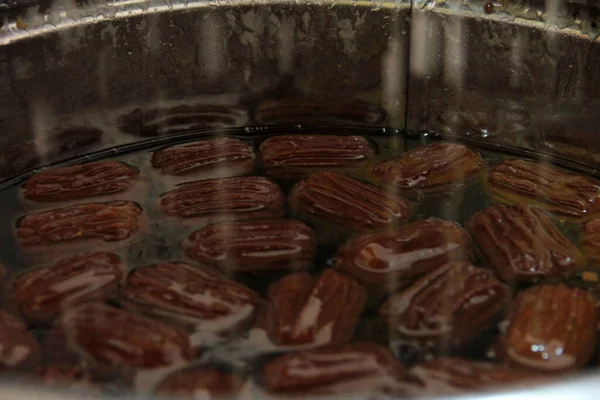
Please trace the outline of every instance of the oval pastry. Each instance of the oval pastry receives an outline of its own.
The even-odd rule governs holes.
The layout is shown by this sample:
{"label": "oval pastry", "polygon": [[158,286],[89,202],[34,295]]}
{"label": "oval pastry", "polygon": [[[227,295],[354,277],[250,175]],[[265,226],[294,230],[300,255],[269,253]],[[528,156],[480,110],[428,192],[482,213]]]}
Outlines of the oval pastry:
{"label": "oval pastry", "polygon": [[376,151],[372,144],[365,138],[361,136],[311,135],[282,135],[269,138],[260,146],[262,165],[268,174],[277,178],[288,179],[297,178],[320,170],[338,167],[351,167],[375,155]]}
{"label": "oval pastry", "polygon": [[342,174],[330,172],[323,172],[312,175],[298,184],[294,189],[289,199],[290,206],[294,213],[303,218],[310,218],[315,217],[324,221],[335,224],[354,232],[361,232],[378,229],[408,218],[412,213],[412,208],[409,202],[398,196],[372,185],[365,183]]}
{"label": "oval pastry", "polygon": [[132,187],[139,175],[138,169],[119,161],[106,160],[65,167],[50,169],[35,175],[28,179],[23,186],[23,194],[26,199],[41,203],[66,201],[111,195],[124,192]]}
{"label": "oval pastry", "polygon": [[531,203],[566,218],[577,220],[597,216],[600,212],[600,182],[594,179],[568,172],[553,166],[522,160],[508,160],[495,165],[490,171],[487,178],[488,187],[492,195],[502,201],[527,203]]}
{"label": "oval pastry", "polygon": [[100,303],[88,303],[66,310],[57,321],[57,329],[64,338],[69,349],[89,360],[100,364],[118,367],[130,367],[147,369],[167,366],[189,360],[191,356],[190,344],[187,336],[182,332],[166,325],[158,321],[117,308]]}
{"label": "oval pastry", "polygon": [[142,209],[137,203],[128,201],[109,201],[111,202],[91,203],[83,204],[29,214],[19,219],[16,224],[16,236],[21,245],[27,249],[34,249],[44,252],[49,252],[56,246],[71,243],[78,249],[85,244],[92,244],[118,242],[128,239],[145,227],[145,220]]}
{"label": "oval pastry", "polygon": [[210,331],[218,333],[232,330],[247,321],[254,315],[259,298],[256,293],[242,285],[224,278],[204,268],[180,262],[170,262],[135,269],[129,275],[122,293],[124,307],[133,311],[192,328],[194,330]]}
{"label": "oval pastry", "polygon": [[126,268],[117,255],[110,253],[91,253],[60,259],[50,266],[46,266],[22,273],[10,281],[7,288],[7,299],[24,317],[28,321],[35,324],[46,324],[52,321],[63,309],[91,300],[101,300],[115,297]]}
{"label": "oval pastry", "polygon": [[138,137],[151,137],[171,135],[200,129],[245,126],[249,120],[247,111],[234,106],[212,104],[183,104],[172,107],[161,107],[145,109],[136,109],[118,118],[118,126],[121,131]]}
{"label": "oval pastry", "polygon": [[196,181],[180,184],[174,189],[161,195],[159,199],[159,207],[162,212],[170,216],[186,219],[196,218],[207,221],[252,219],[263,218],[275,218],[282,217],[284,212],[284,197],[280,187],[266,178],[253,176],[251,177],[236,177]]}
{"label": "oval pastry", "polygon": [[434,218],[419,220],[394,229],[361,235],[349,241],[340,248],[336,256],[336,268],[348,272],[363,282],[374,285],[381,286],[393,290],[411,283],[419,277],[451,261],[469,260],[472,256],[473,250],[469,235],[459,224]]}
{"label": "oval pastry", "polygon": [[222,371],[216,368],[204,367],[192,367],[173,373],[160,383],[156,392],[156,396],[160,398],[195,399],[214,399],[225,398],[229,399],[234,398],[235,394],[239,392],[243,385],[244,381],[241,377],[235,374]]}
{"label": "oval pastry", "polygon": [[454,262],[445,265],[429,273],[409,287],[393,296],[382,305],[379,313],[388,323],[391,333],[419,346],[440,348],[445,347],[454,347],[463,345],[492,324],[511,297],[511,290],[496,278],[491,271],[475,267],[466,262]]}
{"label": "oval pastry", "polygon": [[189,238],[183,243],[183,249],[189,257],[199,262],[215,266],[224,271],[231,272],[259,272],[279,270],[300,270],[309,268],[317,251],[317,244],[314,232],[305,224],[299,221],[291,219],[274,219],[234,222],[226,222],[210,225],[191,234]]}
{"label": "oval pastry", "polygon": [[463,145],[454,143],[437,143],[410,150],[391,160],[379,163],[373,169],[373,173],[383,182],[404,191],[414,191],[429,192],[445,190],[459,186],[476,177],[484,166],[484,162],[479,154]]}
{"label": "oval pastry", "polygon": [[488,390],[501,387],[530,385],[541,382],[549,378],[541,374],[527,369],[512,366],[482,361],[476,361],[453,357],[440,357],[417,365],[409,370],[409,374],[413,380],[418,381],[413,394],[422,395],[447,394],[456,394],[476,390]]}
{"label": "oval pastry", "polygon": [[304,345],[308,344],[320,346],[343,344],[351,339],[359,316],[365,306],[367,295],[365,289],[352,278],[327,268],[317,279],[304,272],[290,274],[270,286],[268,293],[268,302],[265,319],[267,332],[272,341],[279,345]]}
{"label": "oval pastry", "polygon": [[24,323],[17,317],[0,309],[0,370],[15,369],[26,369],[34,366],[40,361],[40,347],[37,341],[27,329]]}
{"label": "oval pastry", "polygon": [[508,328],[501,338],[502,355],[511,362],[527,368],[551,372],[566,371],[583,367],[593,356],[597,338],[596,326],[597,320],[595,304],[591,294],[581,289],[569,287],[565,285],[543,285],[532,287],[519,294],[507,318]]}
{"label": "oval pastry", "polygon": [[192,175],[197,179],[211,179],[251,174],[254,169],[254,163],[255,155],[251,146],[247,143],[239,139],[227,137],[220,137],[166,147],[152,154],[152,166],[163,174],[185,178]]}
{"label": "oval pastry", "polygon": [[513,281],[532,282],[546,277],[551,278],[576,274],[585,267],[586,261],[583,255],[560,231],[552,222],[546,213],[538,208],[524,205],[515,205],[509,206],[495,205],[473,215],[467,224],[468,230],[478,243],[483,254],[496,270],[502,279],[508,282]]}
{"label": "oval pastry", "polygon": [[406,373],[404,367],[399,363],[388,349],[375,344],[367,343],[356,343],[345,346],[306,351],[280,356],[270,361],[261,370],[261,383],[270,392],[288,394],[335,394],[378,393],[392,391],[398,388]]}

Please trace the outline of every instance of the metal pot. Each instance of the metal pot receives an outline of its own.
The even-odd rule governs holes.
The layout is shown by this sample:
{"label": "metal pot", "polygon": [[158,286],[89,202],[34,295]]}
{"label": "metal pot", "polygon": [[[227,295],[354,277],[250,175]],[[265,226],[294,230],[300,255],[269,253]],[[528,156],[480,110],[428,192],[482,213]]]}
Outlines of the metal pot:
{"label": "metal pot", "polygon": [[[177,126],[177,112],[193,117],[192,127],[199,131],[243,127],[305,124],[311,114],[305,110],[318,110],[319,117],[308,122],[315,125],[360,125],[397,130],[413,136],[426,135],[458,136],[489,146],[499,145],[550,154],[570,166],[595,174],[600,164],[600,84],[600,46],[595,8],[578,3],[539,5],[535,3],[430,1],[236,1],[110,1],[75,5],[65,1],[17,9],[10,3],[0,33],[0,173],[6,187],[33,169],[89,154],[134,146],[145,141],[159,140],[164,119]],[[593,398],[600,387],[595,372],[586,377],[527,391],[479,395],[471,398],[545,398],[567,395],[582,399]],[[51,399],[66,394],[8,385],[1,389],[5,398],[23,398],[28,395]]]}

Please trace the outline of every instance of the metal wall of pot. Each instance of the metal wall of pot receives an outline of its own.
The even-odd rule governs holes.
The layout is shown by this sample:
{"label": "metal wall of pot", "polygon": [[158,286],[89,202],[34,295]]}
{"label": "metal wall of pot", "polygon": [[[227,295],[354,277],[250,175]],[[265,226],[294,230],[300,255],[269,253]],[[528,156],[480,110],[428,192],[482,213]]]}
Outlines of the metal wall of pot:
{"label": "metal wall of pot", "polygon": [[600,43],[569,29],[559,30],[541,23],[436,7],[425,9],[419,3],[412,11],[409,2],[304,4],[285,2],[252,5],[242,1],[209,6],[206,2],[170,4],[145,2],[140,6],[97,8],[86,16],[61,17],[50,26],[45,19],[18,32],[4,27],[0,36],[0,178],[6,178],[59,160],[172,132],[168,127],[187,119],[195,129],[253,125],[316,123],[385,125],[417,133],[426,131],[481,138],[566,156],[596,167],[600,162],[596,135],[600,114],[598,57]]}
{"label": "metal wall of pot", "polygon": [[600,164],[598,129],[600,118],[600,87],[596,83],[600,78],[600,43],[569,29],[561,29],[521,20],[508,21],[472,13],[451,12],[446,9],[414,10],[412,21],[412,33],[407,128],[412,134],[425,131],[485,139],[569,158],[596,167]]}
{"label": "metal wall of pot", "polygon": [[216,6],[205,2],[167,7],[162,2],[154,7],[118,12],[111,18],[68,20],[50,27],[45,22],[18,32],[3,31],[0,38],[0,176],[6,178],[35,167],[89,152],[174,132],[169,126],[184,122],[198,128],[298,123],[304,122],[403,126],[404,121],[409,3],[400,3],[365,7],[338,2],[334,5],[278,3],[255,5],[235,1]]}

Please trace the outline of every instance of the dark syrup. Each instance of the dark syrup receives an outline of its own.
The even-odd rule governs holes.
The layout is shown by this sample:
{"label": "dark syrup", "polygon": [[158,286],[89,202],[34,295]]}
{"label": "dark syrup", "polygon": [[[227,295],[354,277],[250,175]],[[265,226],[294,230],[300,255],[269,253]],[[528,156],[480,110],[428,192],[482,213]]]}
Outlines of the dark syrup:
{"label": "dark syrup", "polygon": [[[140,169],[142,177],[148,185],[148,192],[136,198],[151,221],[149,233],[120,253],[131,269],[163,261],[186,260],[181,250],[181,242],[192,232],[202,226],[186,226],[162,217],[157,208],[157,197],[171,187],[168,181],[153,173],[150,161],[152,152],[165,146],[217,136],[236,137],[250,143],[258,154],[260,144],[269,137],[280,134],[348,134],[365,136],[377,147],[377,155],[358,167],[341,170],[346,174],[370,183],[378,184],[370,169],[377,163],[396,156],[409,149],[438,140],[428,136],[407,137],[393,130],[380,128],[346,127],[318,127],[306,128],[292,126],[273,128],[251,128],[229,129],[212,132],[181,134],[166,138],[152,139],[67,161],[60,166],[82,163],[93,160],[110,159],[122,161]],[[416,200],[417,208],[410,221],[433,216],[463,224],[474,213],[496,203],[488,194],[484,181],[485,171],[478,178],[461,187],[445,193],[428,195]],[[21,254],[13,232],[16,219],[29,212],[21,199],[21,183],[37,170],[0,185],[0,237],[3,242],[2,261],[13,275],[37,265]],[[196,363],[224,366],[252,375],[264,361],[280,351],[269,347],[256,350],[254,341],[235,335],[215,340],[213,349],[206,350]],[[396,342],[390,338],[386,327],[376,311],[383,298],[371,293],[371,297],[356,330],[354,340],[366,340],[389,346],[405,364],[410,365],[427,356],[412,346]],[[311,222],[319,236],[320,245],[312,273],[333,266],[332,258],[336,250],[349,236],[346,232],[328,224]],[[540,159],[540,155],[476,141],[467,141],[466,144],[479,151],[489,167],[502,160],[516,158]],[[474,359],[486,359],[499,331],[494,327],[481,335],[466,348],[446,352]],[[269,284],[284,274],[230,276],[264,295]],[[578,245],[582,225],[553,219],[566,236]],[[595,292],[598,285],[576,277],[566,282],[572,285],[585,287]],[[552,159],[555,163],[592,176],[594,172],[577,165],[565,164],[562,160]],[[286,195],[297,181],[280,181],[272,179],[281,186]],[[265,175],[257,159],[255,175]],[[59,208],[61,204],[55,204],[48,208]],[[478,259],[475,264],[483,265]]]}

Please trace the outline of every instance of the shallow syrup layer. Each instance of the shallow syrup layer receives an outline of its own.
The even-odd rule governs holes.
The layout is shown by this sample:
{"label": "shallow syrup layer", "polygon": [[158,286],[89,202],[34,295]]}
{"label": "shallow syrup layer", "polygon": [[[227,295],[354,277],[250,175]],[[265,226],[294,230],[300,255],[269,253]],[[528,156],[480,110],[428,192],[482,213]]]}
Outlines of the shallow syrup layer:
{"label": "shallow syrup layer", "polygon": [[[130,268],[148,265],[163,261],[174,261],[187,259],[181,250],[181,242],[202,225],[185,225],[173,219],[164,218],[157,208],[157,200],[160,195],[173,187],[173,179],[162,175],[152,168],[151,159],[153,150],[164,147],[165,143],[161,141],[160,145],[150,145],[137,151],[120,153],[109,159],[122,161],[140,169],[140,176],[148,190],[136,197],[136,193],[127,193],[127,199],[139,201],[150,221],[149,233],[120,253]],[[264,355],[305,349],[297,346],[284,348],[270,344],[264,332],[255,328],[243,335],[230,337],[217,337],[211,332],[201,332],[194,335],[191,340],[209,347],[199,361],[209,363],[227,364],[235,370],[256,370]],[[485,186],[485,170],[478,178],[449,193],[431,194],[423,198],[412,199],[417,203],[415,214],[408,221],[432,216],[462,223],[474,213],[498,202],[489,196]],[[4,244],[1,260],[12,275],[37,265],[20,254],[14,235],[14,223],[17,218],[33,210],[21,199],[21,185],[15,185],[0,191],[0,234]],[[380,161],[387,160],[423,143],[396,135],[377,133],[371,128],[363,133],[376,147],[377,155],[358,166],[341,171],[351,176],[375,184],[380,184],[371,172],[372,167]],[[374,312],[377,307],[369,307],[363,314],[354,340],[366,340],[389,344],[386,329]],[[334,232],[333,227],[323,223],[315,227],[325,245],[321,245],[315,261],[315,270],[319,271],[326,267],[335,250],[345,239],[345,235]],[[257,153],[261,143],[272,135],[260,133],[249,133],[253,130],[229,131],[227,136],[237,137],[251,144]],[[265,290],[269,283],[282,274],[274,274],[274,277],[252,277],[230,276],[265,295]],[[552,219],[566,236],[579,247],[581,224]],[[502,160],[521,157],[512,153],[485,149],[478,149],[489,166]],[[464,354],[482,358],[486,346],[474,342],[472,348]],[[203,139],[207,137],[190,135],[171,141],[174,144]],[[152,383],[147,381],[148,376],[141,374],[137,380],[141,389],[147,390]],[[277,181],[287,195],[294,183]],[[318,133],[331,134],[348,133],[337,129],[323,129]],[[253,175],[264,175],[258,161]],[[571,284],[595,286],[574,278]],[[278,131],[284,133],[303,133],[295,128]],[[351,134],[361,134],[359,128],[353,128]],[[58,202],[50,208],[57,208],[62,206]],[[407,355],[396,349],[402,357]],[[191,175],[189,181],[198,179]],[[317,133],[312,130],[304,133]],[[155,382],[154,375],[150,380]]]}

